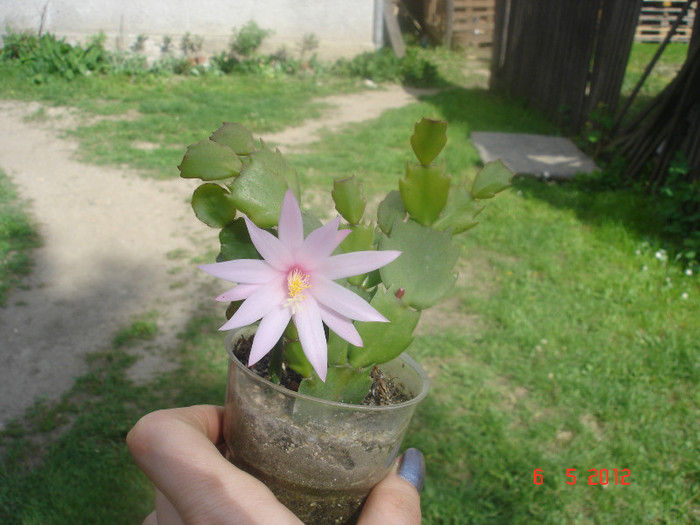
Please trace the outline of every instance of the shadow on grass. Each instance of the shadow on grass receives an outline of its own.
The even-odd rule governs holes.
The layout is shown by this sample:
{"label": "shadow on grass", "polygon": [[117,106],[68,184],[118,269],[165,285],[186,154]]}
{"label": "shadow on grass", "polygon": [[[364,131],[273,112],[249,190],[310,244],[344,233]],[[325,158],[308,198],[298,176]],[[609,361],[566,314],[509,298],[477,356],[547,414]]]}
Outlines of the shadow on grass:
{"label": "shadow on grass", "polygon": [[662,227],[662,219],[656,210],[657,204],[653,197],[631,188],[619,189],[595,189],[584,179],[579,181],[558,183],[542,181],[526,177],[515,177],[513,184],[513,189],[522,193],[526,197],[543,201],[555,208],[571,210],[583,224],[599,227],[609,224],[620,224],[627,231],[654,244],[663,242]]}
{"label": "shadow on grass", "polygon": [[436,107],[442,117],[448,121],[451,127],[462,129],[468,133],[475,131],[493,131],[538,133],[555,135],[559,134],[555,125],[547,120],[544,116],[529,108],[523,100],[507,97],[481,88],[466,88],[451,86],[432,96],[422,97],[423,101]]}

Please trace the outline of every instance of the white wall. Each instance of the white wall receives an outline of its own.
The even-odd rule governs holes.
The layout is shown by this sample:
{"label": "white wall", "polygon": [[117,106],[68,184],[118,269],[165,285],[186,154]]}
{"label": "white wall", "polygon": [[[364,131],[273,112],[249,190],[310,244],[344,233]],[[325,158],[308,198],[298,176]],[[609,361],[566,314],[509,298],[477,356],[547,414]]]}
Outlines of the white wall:
{"label": "white wall", "polygon": [[297,45],[305,34],[314,33],[319,41],[318,56],[327,59],[353,55],[374,49],[375,2],[379,0],[0,0],[0,34],[4,34],[7,27],[14,31],[27,29],[52,33],[73,43],[82,42],[101,31],[108,35],[106,44],[110,49],[120,48],[127,51],[139,35],[147,35],[146,52],[152,56],[157,54],[164,35],[171,36],[175,48],[179,48],[180,39],[187,32],[204,38],[203,54],[208,55],[226,49],[234,27],[240,27],[253,19],[261,28],[274,30],[274,34],[266,39],[262,51],[273,51],[285,44],[290,52],[297,52]]}

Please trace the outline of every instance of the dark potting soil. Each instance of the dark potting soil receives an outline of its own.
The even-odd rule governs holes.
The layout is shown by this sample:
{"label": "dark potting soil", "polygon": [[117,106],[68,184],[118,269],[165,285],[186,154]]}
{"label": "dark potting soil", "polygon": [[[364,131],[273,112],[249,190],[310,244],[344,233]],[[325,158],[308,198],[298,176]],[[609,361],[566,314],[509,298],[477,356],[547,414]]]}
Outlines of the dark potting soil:
{"label": "dark potting soil", "polygon": [[[386,406],[401,403],[411,399],[401,384],[396,382],[393,378],[386,376],[379,367],[375,365],[370,374],[373,380],[369,393],[363,401],[361,405],[374,406]],[[283,366],[282,375],[280,379],[280,385],[288,389],[297,392],[303,377],[288,367]],[[234,345],[233,352],[241,363],[247,363],[251,349],[254,336],[243,338],[238,344]],[[270,381],[272,380],[270,369],[271,354],[269,353],[249,369],[261,377]]]}

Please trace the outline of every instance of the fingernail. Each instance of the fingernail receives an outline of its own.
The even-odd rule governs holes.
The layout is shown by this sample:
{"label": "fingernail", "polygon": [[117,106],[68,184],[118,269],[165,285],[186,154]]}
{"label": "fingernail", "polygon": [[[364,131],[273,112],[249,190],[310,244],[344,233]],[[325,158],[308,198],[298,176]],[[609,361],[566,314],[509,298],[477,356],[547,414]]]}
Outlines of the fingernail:
{"label": "fingernail", "polygon": [[422,454],[417,448],[410,448],[404,452],[397,472],[398,476],[412,484],[420,493],[422,489],[425,477],[425,462]]}

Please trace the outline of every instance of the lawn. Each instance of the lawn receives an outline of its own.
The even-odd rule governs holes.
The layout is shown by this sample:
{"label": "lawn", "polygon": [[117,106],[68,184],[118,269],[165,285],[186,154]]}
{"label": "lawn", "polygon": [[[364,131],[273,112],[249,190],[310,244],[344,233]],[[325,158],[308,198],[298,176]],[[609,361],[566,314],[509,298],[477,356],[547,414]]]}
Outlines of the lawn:
{"label": "lawn", "polygon": [[[631,190],[593,191],[585,183],[557,184],[517,178],[512,188],[489,204],[479,226],[462,237],[459,281],[447,303],[430,314],[409,352],[423,364],[432,378],[431,394],[419,408],[404,443],[425,452],[428,474],[422,505],[425,524],[504,523],[696,523],[700,517],[700,391],[700,325],[697,321],[700,287],[696,274],[676,264],[666,251],[652,199]],[[206,305],[183,331],[176,354],[183,366],[140,387],[127,380],[128,346],[154,334],[152,311],[115,335],[114,346],[90,356],[91,372],[77,380],[74,388],[56,405],[41,403],[4,431],[0,472],[0,522],[21,524],[136,523],[152,508],[152,488],[131,462],[123,441],[127,431],[142,413],[161,407],[222,401],[225,378],[220,312]],[[249,89],[252,79],[186,79],[107,88],[97,105],[89,81],[69,98],[37,90],[33,96],[77,106],[85,117],[101,112],[133,114],[134,119],[100,127],[88,122],[76,131],[87,159],[120,163],[97,150],[91,141],[121,146],[154,139],[169,150],[133,161],[133,166],[165,177],[186,143],[203,138],[223,120],[239,119],[262,134],[295,121],[301,113],[280,110],[294,106],[307,115],[316,110],[312,97],[328,90],[309,81],[271,82],[256,93]],[[468,132],[490,130],[541,133],[556,132],[552,125],[520,104],[480,90],[456,87],[323,139],[306,153],[287,157],[300,173],[304,190],[315,194],[329,190],[332,178],[357,175],[371,200],[381,192],[395,188],[410,152],[408,141],[414,122],[423,116],[449,120],[446,160],[449,173],[458,181],[471,177],[480,162]],[[233,107],[237,98],[256,102],[255,117],[246,103]]]}
{"label": "lawn", "polygon": [[[639,91],[638,100],[633,106],[631,113],[633,114],[665,87],[670,79],[676,74],[686,57],[688,50],[688,45],[683,43],[669,43],[662,53],[658,61]],[[634,42],[623,83],[622,88],[623,97],[630,94],[635,87],[657,52],[659,48],[659,44]]]}

